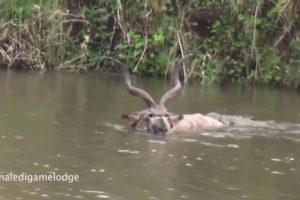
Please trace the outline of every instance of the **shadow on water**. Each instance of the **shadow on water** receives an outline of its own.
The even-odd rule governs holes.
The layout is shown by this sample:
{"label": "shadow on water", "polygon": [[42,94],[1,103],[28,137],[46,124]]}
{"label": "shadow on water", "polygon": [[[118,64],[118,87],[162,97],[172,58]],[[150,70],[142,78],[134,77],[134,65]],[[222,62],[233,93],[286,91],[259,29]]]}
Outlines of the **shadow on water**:
{"label": "shadow on water", "polygon": [[[169,105],[169,110],[180,113],[192,113],[197,112],[206,113],[212,111],[225,114],[252,115],[261,120],[272,120],[279,122],[278,127],[260,128],[252,128],[234,127],[223,130],[172,136],[163,138],[144,134],[134,134],[121,122],[120,114],[143,109],[144,105],[142,101],[128,95],[124,88],[121,77],[95,74],[34,73],[0,72],[0,136],[1,150],[0,175],[9,173],[46,174],[50,172],[76,174],[81,178],[75,183],[45,181],[29,183],[25,182],[6,182],[0,184],[0,199],[139,199],[198,199],[230,200],[235,199],[268,200],[280,199],[291,200],[298,200],[300,195],[300,147],[299,128],[293,124],[300,123],[299,94],[282,90],[245,87],[228,87],[224,88],[188,86],[180,97]],[[169,86],[160,80],[137,80],[138,85],[147,89],[157,100]]]}

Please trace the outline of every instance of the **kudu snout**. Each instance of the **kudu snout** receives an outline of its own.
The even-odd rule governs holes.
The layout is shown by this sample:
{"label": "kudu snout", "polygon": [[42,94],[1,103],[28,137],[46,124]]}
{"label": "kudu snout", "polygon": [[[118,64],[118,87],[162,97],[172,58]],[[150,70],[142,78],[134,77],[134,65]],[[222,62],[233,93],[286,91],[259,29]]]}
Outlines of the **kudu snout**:
{"label": "kudu snout", "polygon": [[120,68],[124,79],[126,88],[129,93],[134,96],[142,98],[145,102],[147,106],[147,109],[141,111],[128,114],[124,114],[121,116],[131,127],[135,129],[142,123],[146,123],[147,131],[156,134],[164,134],[168,131],[173,128],[173,126],[181,120],[184,116],[173,114],[168,112],[166,106],[169,101],[180,94],[182,87],[181,83],[179,79],[179,73],[183,62],[193,54],[188,54],[176,62],[173,68],[172,76],[173,84],[174,86],[163,95],[157,105],[151,95],[144,90],[136,87],[132,86],[130,73],[127,67],[123,63],[116,59],[111,57],[106,57],[106,59],[110,60]]}

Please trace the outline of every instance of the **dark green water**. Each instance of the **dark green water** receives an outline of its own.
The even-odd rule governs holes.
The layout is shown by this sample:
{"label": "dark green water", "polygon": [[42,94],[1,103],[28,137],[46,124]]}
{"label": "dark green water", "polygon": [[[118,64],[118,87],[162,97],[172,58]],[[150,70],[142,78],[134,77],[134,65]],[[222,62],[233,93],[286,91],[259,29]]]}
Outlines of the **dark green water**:
{"label": "dark green water", "polygon": [[[40,199],[51,199],[56,200],[71,199],[160,200],[189,199],[200,200],[300,200],[300,130],[296,129],[287,131],[281,130],[270,133],[258,130],[240,133],[202,133],[184,136],[163,138],[130,132],[120,119],[120,114],[145,108],[143,102],[128,95],[124,89],[121,77],[92,74],[44,73],[18,73],[1,71],[0,79],[0,175],[11,173],[44,174],[52,172],[59,174],[75,174],[79,176],[79,181],[73,183],[61,182],[0,182],[0,200],[25,199],[31,200]],[[300,123],[300,95],[294,92],[262,88],[238,87],[215,88],[211,87],[187,86],[182,96],[171,103],[169,107],[172,112],[188,113],[199,112],[204,113],[212,111],[227,114],[241,114],[252,115],[261,120],[274,120],[280,122]],[[168,86],[159,80],[138,80],[138,85],[145,88],[158,99]]]}

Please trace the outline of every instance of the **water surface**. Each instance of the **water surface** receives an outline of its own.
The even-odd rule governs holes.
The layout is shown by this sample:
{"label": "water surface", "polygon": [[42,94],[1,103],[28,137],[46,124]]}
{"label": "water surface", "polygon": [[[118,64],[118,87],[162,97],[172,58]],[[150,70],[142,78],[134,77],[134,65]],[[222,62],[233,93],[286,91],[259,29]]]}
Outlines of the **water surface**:
{"label": "water surface", "polygon": [[[129,96],[125,90],[120,76],[112,75],[55,73],[38,73],[6,72],[0,71],[0,78],[0,174],[14,173],[45,174],[52,172],[59,174],[77,174],[80,178],[78,182],[71,183],[63,182],[0,182],[0,199],[61,199],[77,199],[154,200],[158,199],[233,200],[245,199],[250,200],[300,200],[300,130],[280,130],[270,133],[265,130],[252,130],[240,132],[208,132],[196,134],[167,137],[167,138],[132,133],[121,121],[119,114],[144,109],[144,103],[139,99]],[[244,87],[206,87],[188,85],[181,97],[170,103],[169,107],[171,112],[186,113],[200,112],[205,113],[213,111],[226,114],[252,115],[261,120],[274,120],[278,122],[300,123],[300,106],[299,95],[295,92],[275,89]],[[146,88],[157,100],[169,85],[161,80],[148,79],[136,81],[138,85]]]}

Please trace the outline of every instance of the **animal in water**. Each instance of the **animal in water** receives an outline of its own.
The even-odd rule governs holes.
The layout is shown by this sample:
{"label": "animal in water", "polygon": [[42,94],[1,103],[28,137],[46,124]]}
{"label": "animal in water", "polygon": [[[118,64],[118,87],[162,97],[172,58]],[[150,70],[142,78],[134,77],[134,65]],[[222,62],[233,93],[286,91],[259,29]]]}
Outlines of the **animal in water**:
{"label": "animal in water", "polygon": [[144,123],[146,126],[146,131],[150,133],[160,135],[164,135],[176,132],[184,132],[197,131],[203,129],[212,129],[218,128],[223,126],[225,124],[220,121],[211,117],[199,113],[191,114],[177,114],[169,112],[166,107],[167,103],[172,99],[179,95],[182,89],[182,85],[179,79],[179,73],[183,63],[185,60],[191,57],[191,53],[182,58],[177,61],[174,65],[172,75],[173,87],[164,94],[161,98],[158,105],[154,100],[145,90],[132,86],[130,73],[127,67],[123,63],[116,59],[111,57],[105,58],[110,60],[121,69],[125,82],[126,87],[128,92],[132,95],[143,99],[146,104],[147,108],[141,111],[135,112],[128,114],[122,114],[121,116],[132,128],[136,130],[140,128]]}

